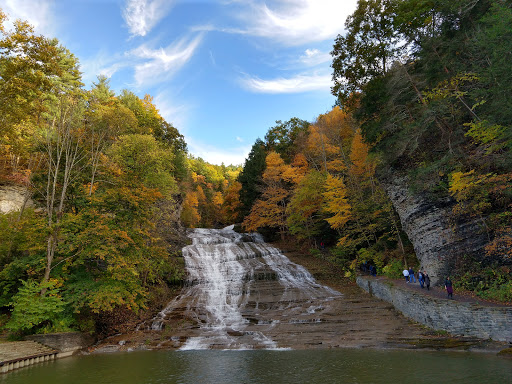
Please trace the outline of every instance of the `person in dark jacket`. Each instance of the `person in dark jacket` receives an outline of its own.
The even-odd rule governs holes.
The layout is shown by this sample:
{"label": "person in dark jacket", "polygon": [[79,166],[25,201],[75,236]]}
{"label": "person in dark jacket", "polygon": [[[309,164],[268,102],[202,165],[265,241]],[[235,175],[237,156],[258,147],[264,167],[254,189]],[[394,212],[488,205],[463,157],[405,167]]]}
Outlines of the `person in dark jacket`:
{"label": "person in dark jacket", "polygon": [[447,277],[445,281],[445,288],[447,292],[447,297],[453,299],[453,284],[450,278],[451,277]]}
{"label": "person in dark jacket", "polygon": [[415,273],[412,267],[410,267],[408,273],[409,271],[409,282],[412,283],[412,282],[416,283],[415,274]]}
{"label": "person in dark jacket", "polygon": [[427,290],[429,290],[430,286],[430,278],[427,272],[425,271],[423,271],[423,277]]}
{"label": "person in dark jacket", "polygon": [[422,269],[418,270],[418,281],[420,285],[420,286],[423,290],[424,286],[424,275],[422,271],[420,270]]}

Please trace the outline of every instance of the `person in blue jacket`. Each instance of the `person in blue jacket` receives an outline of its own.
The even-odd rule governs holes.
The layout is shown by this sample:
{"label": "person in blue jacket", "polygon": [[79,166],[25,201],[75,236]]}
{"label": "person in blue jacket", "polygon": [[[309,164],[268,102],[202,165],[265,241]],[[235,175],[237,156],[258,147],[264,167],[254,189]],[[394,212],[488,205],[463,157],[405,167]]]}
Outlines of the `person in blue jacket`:
{"label": "person in blue jacket", "polygon": [[409,281],[411,284],[414,280],[414,283],[416,283],[416,281],[414,273],[415,273],[412,267],[410,267],[409,270]]}

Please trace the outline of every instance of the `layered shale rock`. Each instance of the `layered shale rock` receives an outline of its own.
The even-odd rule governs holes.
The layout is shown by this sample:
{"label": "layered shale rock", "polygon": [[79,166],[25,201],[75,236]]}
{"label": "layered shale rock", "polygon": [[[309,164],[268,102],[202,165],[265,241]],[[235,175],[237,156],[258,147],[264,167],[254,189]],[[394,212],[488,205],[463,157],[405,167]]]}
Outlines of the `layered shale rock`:
{"label": "layered shale rock", "polygon": [[386,190],[400,218],[403,228],[413,245],[422,269],[426,270],[429,274],[433,284],[441,284],[453,268],[458,257],[465,255],[483,259],[485,252],[484,248],[488,240],[479,220],[468,218],[455,217],[452,211],[455,201],[448,197],[436,200],[430,198],[424,194],[414,195],[409,188],[407,178],[399,177],[386,183]]}

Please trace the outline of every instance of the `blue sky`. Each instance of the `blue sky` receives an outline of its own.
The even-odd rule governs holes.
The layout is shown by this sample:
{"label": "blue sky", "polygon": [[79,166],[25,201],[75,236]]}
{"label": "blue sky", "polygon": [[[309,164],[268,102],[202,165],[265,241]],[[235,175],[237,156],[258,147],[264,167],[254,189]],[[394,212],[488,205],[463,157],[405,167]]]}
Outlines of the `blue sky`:
{"label": "blue sky", "polygon": [[335,36],[343,31],[344,21],[355,9],[357,0],[196,0],[0,0],[0,7],[13,19],[28,20],[39,33],[56,38],[79,58],[87,89],[100,73],[109,77],[112,88],[117,93],[126,88],[142,97],[147,93],[152,95],[161,115],[184,134],[191,154],[216,164],[242,164],[255,140],[263,137],[276,120],[286,121],[293,117],[311,121],[332,108],[336,99],[330,94],[331,78],[331,51]]}

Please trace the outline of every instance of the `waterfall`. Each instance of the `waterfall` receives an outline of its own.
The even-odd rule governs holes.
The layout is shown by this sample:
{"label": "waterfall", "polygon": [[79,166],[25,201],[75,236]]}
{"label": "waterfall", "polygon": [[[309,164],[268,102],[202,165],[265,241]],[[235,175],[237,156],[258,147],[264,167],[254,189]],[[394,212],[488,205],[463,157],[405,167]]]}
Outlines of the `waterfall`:
{"label": "waterfall", "polygon": [[188,283],[181,295],[174,300],[153,320],[152,330],[160,330],[165,326],[166,320],[177,308],[182,308],[184,315],[196,324],[192,333],[182,345],[180,349],[208,349],[212,348],[233,349],[252,349],[256,348],[275,349],[280,346],[273,338],[277,324],[309,324],[321,322],[321,313],[332,299],[341,296],[338,292],[317,283],[310,273],[303,267],[293,263],[276,248],[265,243],[259,234],[238,234],[231,226],[223,229],[191,229],[187,235],[192,239],[192,244],[182,248],[188,274]]}

